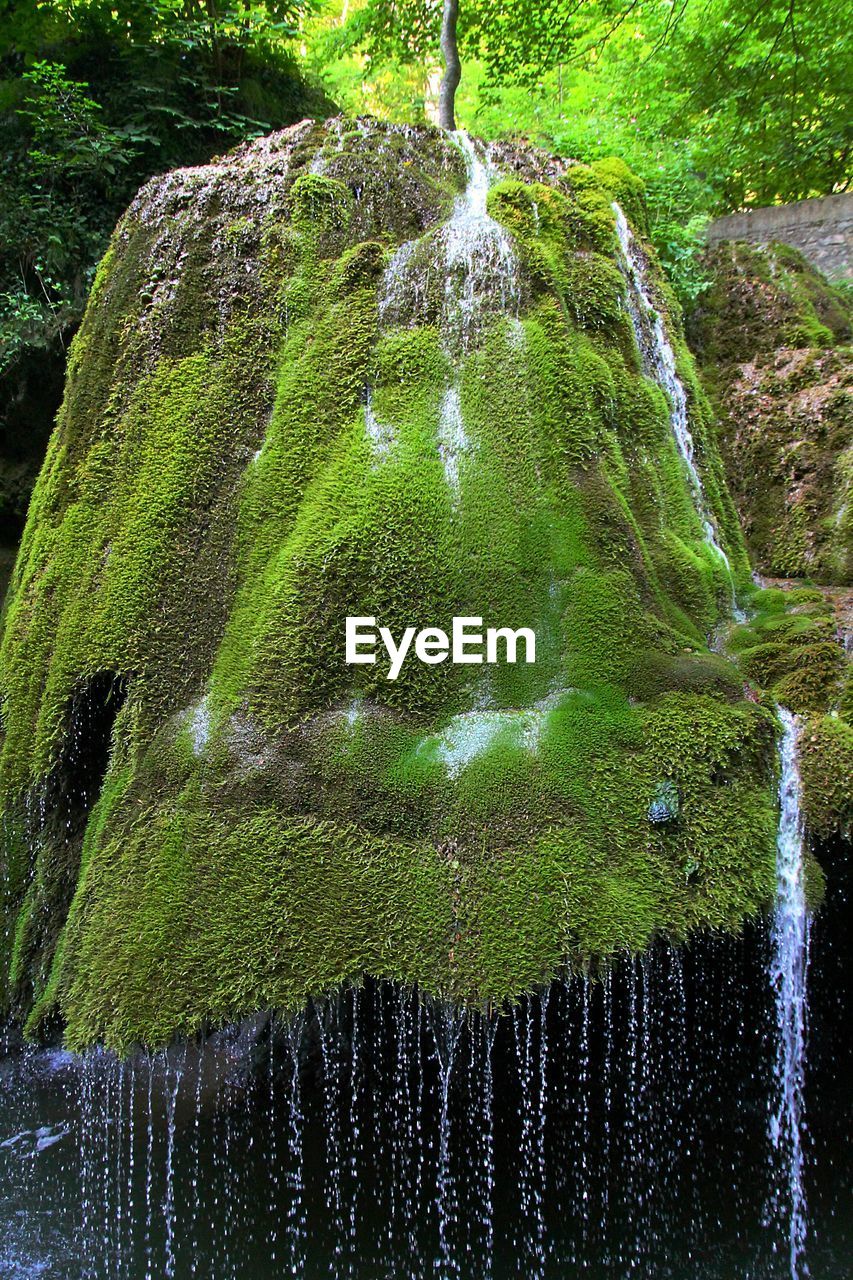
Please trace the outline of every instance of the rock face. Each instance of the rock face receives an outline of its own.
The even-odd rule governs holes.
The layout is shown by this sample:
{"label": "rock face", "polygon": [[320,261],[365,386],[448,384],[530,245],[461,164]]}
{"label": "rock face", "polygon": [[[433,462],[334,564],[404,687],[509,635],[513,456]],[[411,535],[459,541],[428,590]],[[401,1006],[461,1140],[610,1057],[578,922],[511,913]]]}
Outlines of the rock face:
{"label": "rock face", "polygon": [[719,438],[729,483],[752,555],[767,589],[751,598],[751,618],[728,638],[744,676],[804,718],[800,741],[804,810],[813,836],[849,835],[853,824],[853,688],[851,668],[849,587],[853,578],[853,369],[849,294],[830,286],[796,250],[780,243],[764,249],[741,243],[722,243],[709,252],[707,266],[715,282],[688,320],[688,333],[720,420]]}
{"label": "rock face", "polygon": [[689,334],[721,421],[721,446],[729,482],[758,571],[775,577],[809,577],[819,583],[850,585],[853,581],[853,365],[851,358],[851,312],[846,296],[828,285],[797,251],[781,244],[764,250],[745,244],[723,243],[708,255],[708,268],[715,282],[690,319]]}
{"label": "rock face", "polygon": [[[181,171],[146,186],[119,225],[74,347],[63,408],[35,494],[7,605],[0,657],[8,998],[34,1031],[60,1018],[70,1043],[150,1041],[259,1008],[282,1008],[369,971],[462,1000],[499,1001],[549,977],[563,962],[581,963],[704,926],[731,928],[771,900],[774,883],[774,717],[705,640],[749,584],[748,563],[675,307],[646,244],[640,187],[621,164],[563,165],[532,150],[502,147],[490,162],[479,145],[429,130],[339,121],[302,125],[245,147],[204,169]],[[454,615],[536,630],[536,663],[482,667],[408,661],[392,682],[385,664],[345,665],[344,621],[372,614],[398,637],[406,626],[449,628]],[[662,786],[679,801],[666,822],[648,821]],[[626,214],[617,239],[615,201]]]}
{"label": "rock face", "polygon": [[723,241],[744,241],[754,244],[765,245],[779,242],[797,249],[810,264],[833,281],[853,280],[853,194],[845,192],[786,204],[754,209],[721,217],[713,221],[707,228],[708,241],[713,244]]}

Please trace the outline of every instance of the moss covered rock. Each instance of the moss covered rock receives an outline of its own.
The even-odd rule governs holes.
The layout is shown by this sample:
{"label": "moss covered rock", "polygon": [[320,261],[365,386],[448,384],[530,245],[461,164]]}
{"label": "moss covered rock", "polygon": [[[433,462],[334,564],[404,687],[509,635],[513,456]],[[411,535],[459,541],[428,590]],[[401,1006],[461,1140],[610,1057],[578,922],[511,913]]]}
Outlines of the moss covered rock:
{"label": "moss covered rock", "polygon": [[699,300],[689,322],[689,336],[721,420],[721,447],[730,485],[753,559],[762,573],[780,577],[809,577],[820,583],[849,584],[853,581],[853,368],[850,345],[852,321],[848,294],[829,285],[797,250],[781,244],[764,249],[744,244],[722,243],[709,252],[706,265],[714,284]]}
{"label": "moss covered rock", "polygon": [[749,612],[746,620],[727,629],[726,650],[736,660],[747,681],[751,694],[785,706],[800,718],[799,750],[803,810],[809,832],[819,838],[841,837],[849,840],[853,818],[853,729],[850,722],[853,711],[853,671],[849,656],[851,594],[784,580],[747,594]]}
{"label": "moss covered rock", "polygon": [[708,253],[706,266],[714,281],[689,317],[688,332],[720,421],[720,444],[729,484],[752,556],[768,589],[753,594],[749,624],[735,630],[728,645],[748,681],[805,719],[800,740],[805,813],[816,836],[849,832],[853,775],[847,743],[852,706],[848,588],[853,579],[853,374],[849,293],[829,285],[798,251],[781,243],[765,247],[723,242]]}
{"label": "moss covered rock", "polygon": [[[205,169],[181,171],[145,187],[118,227],[73,352],[63,408],[34,497],[5,612],[1,664],[7,1000],[34,1031],[60,1019],[70,1044],[150,1042],[260,1007],[282,1007],[370,972],[462,1000],[499,1002],[575,964],[703,927],[732,929],[773,899],[775,720],[707,640],[750,575],[700,387],[649,247],[646,284],[669,333],[686,391],[697,469],[734,578],[710,543],[672,433],[666,393],[643,373],[619,262],[612,199],[623,200],[642,244],[641,188],[620,165],[568,166],[528,149],[500,149],[488,210],[461,202],[471,148],[437,131],[341,121],[303,125],[247,146]],[[371,614],[398,636],[405,626],[449,628],[454,615],[536,630],[536,663],[482,667],[408,661],[395,681],[385,665],[344,664],[344,619]],[[678,799],[670,822],[648,820],[662,793]]]}

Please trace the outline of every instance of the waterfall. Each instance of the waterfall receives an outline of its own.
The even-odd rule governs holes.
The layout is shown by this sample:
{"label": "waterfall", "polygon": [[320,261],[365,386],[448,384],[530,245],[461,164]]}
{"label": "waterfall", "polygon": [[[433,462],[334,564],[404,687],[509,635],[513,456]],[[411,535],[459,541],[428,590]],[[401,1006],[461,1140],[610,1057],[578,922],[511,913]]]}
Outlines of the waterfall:
{"label": "waterfall", "polygon": [[491,299],[498,298],[500,312],[515,315],[519,309],[520,291],[517,259],[508,233],[487,211],[488,192],[497,174],[487,155],[481,158],[470,136],[462,130],[451,135],[465,158],[469,178],[464,193],[457,198],[452,216],[445,225],[444,234],[446,281],[445,324],[461,338],[464,347],[474,335],[487,308],[494,309]]}
{"label": "waterfall", "polygon": [[[517,321],[521,295],[518,261],[509,234],[487,211],[488,191],[496,176],[495,168],[463,130],[449,135],[466,160],[467,186],[456,199],[451,215],[438,229],[402,245],[389,262],[380,293],[379,313],[382,324],[418,324],[438,322],[445,350],[453,364],[476,340],[489,316],[505,314]],[[438,432],[438,449],[454,503],[459,497],[461,458],[472,451],[462,416],[459,372],[458,368],[442,399]],[[365,412],[366,429],[377,455],[385,457],[393,440],[392,429],[377,422],[369,395]],[[436,275],[445,282],[437,304],[431,284]]]}
{"label": "waterfall", "polygon": [[[99,1050],[81,1059],[35,1051],[0,1061],[0,1273],[18,1280],[45,1273],[80,1280],[200,1275],[245,1280],[260,1274],[367,1277],[417,1274],[443,1280],[505,1280],[524,1275],[689,1275],[701,1280],[746,1276],[805,1280],[801,1113],[806,918],[803,906],[796,787],[795,722],[785,717],[779,899],[773,961],[781,1034],[773,1097],[774,1160],[767,1162],[767,1107],[756,1106],[767,1030],[748,994],[766,993],[766,950],[738,939],[698,940],[683,953],[661,945],[641,961],[626,955],[598,978],[578,973],[526,997],[502,1015],[454,1008],[389,982],[311,1002],[297,1015],[230,1030],[125,1063]],[[814,1275],[838,1275],[816,1229],[808,1244]],[[767,1231],[761,1215],[774,1200],[786,1230]],[[835,1171],[842,1196],[849,1165],[839,1161]]]}
{"label": "waterfall", "polygon": [[634,238],[624,213],[619,204],[613,203],[617,235],[620,247],[620,267],[626,280],[628,308],[646,375],[654,380],[666,393],[670,406],[670,423],[678,450],[686,469],[696,510],[702,524],[705,542],[723,563],[732,586],[732,610],[735,617],[742,617],[737,607],[729,558],[719,542],[717,531],[708,506],[701,478],[696,464],[694,443],[690,429],[687,396],[684,386],[677,373],[675,353],[665,331],[662,317],[650,298],[645,265],[636,249]]}
{"label": "waterfall", "polygon": [[770,1122],[770,1136],[779,1164],[787,1228],[791,1280],[798,1280],[808,1274],[804,1256],[807,1221],[804,1185],[803,1102],[806,1040],[806,983],[809,943],[809,924],[804,891],[803,854],[803,824],[800,807],[800,781],[797,756],[799,722],[786,708],[778,707],[783,733],[780,745],[780,817],[777,841],[777,901],[772,930],[772,952],[770,975],[775,994],[778,1037],[775,1070],[776,1096]]}
{"label": "waterfall", "polygon": [[[380,320],[384,323],[406,324],[439,323],[445,345],[450,356],[467,349],[477,337],[485,320],[493,314],[518,315],[521,294],[518,262],[509,234],[487,211],[488,191],[497,175],[486,154],[482,156],[471,138],[461,130],[449,136],[466,161],[467,181],[464,191],[456,197],[451,216],[435,230],[402,245],[391,258],[380,294]],[[430,287],[436,276],[444,282],[434,314],[437,292]]]}

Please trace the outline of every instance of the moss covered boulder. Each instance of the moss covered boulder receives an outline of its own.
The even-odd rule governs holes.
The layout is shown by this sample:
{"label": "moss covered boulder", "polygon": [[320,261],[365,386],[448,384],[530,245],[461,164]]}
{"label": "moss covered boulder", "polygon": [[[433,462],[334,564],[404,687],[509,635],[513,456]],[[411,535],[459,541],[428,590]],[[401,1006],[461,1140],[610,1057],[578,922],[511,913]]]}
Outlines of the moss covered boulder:
{"label": "moss covered boulder", "polygon": [[[34,497],[5,612],[0,660],[6,1000],[33,1032],[62,1024],[69,1044],[150,1042],[259,1008],[285,1008],[369,972],[459,1000],[497,1003],[549,978],[555,971],[705,927],[732,929],[773,900],[775,717],[707,641],[749,580],[748,562],[675,306],[643,238],[642,190],[621,164],[566,165],[529,149],[503,147],[492,166],[472,143],[430,130],[341,121],[302,125],[247,146],[204,169],[181,171],[146,186],[118,226],[72,354],[65,400]],[[386,663],[345,663],[345,618],[372,615],[398,638],[405,627],[449,629],[458,615],[536,632],[536,661],[477,666],[408,660],[392,681]],[[627,271],[616,240],[614,200],[631,220],[648,305],[669,335],[705,511],[673,435],[671,402],[637,345]]]}
{"label": "moss covered boulder", "polygon": [[730,637],[729,648],[748,681],[804,719],[799,742],[804,810],[813,836],[849,836],[853,822],[853,755],[850,585],[853,581],[853,329],[849,293],[832,286],[791,246],[723,243],[708,252],[706,265],[713,282],[688,319],[688,334],[699,361],[703,381],[719,414],[721,454],[752,557],[767,589],[751,597],[751,618]]}

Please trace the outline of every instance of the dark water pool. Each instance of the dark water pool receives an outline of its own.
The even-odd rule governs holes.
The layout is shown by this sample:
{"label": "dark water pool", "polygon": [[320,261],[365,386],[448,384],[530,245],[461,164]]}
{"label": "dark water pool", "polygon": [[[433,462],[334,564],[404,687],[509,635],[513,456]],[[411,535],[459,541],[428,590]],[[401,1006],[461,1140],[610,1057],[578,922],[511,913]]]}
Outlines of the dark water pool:
{"label": "dark water pool", "polygon": [[[203,1277],[238,1280],[269,1276],[410,1277],[651,1277],[676,1280],[789,1278],[787,1170],[769,1142],[774,1028],[765,932],[757,928],[741,940],[704,943],[680,953],[661,948],[644,962],[626,960],[603,980],[560,983],[497,1020],[460,1016],[392,986],[371,984],[310,1008],[297,1022],[273,1024],[267,1018],[123,1064],[103,1052],[80,1060],[59,1052],[9,1050],[0,1065],[0,1161],[1,1275],[10,1278]],[[815,928],[811,969],[811,1034],[806,1146],[807,1266],[813,1280],[838,1280],[852,1274],[850,952],[838,931],[840,903]]]}

